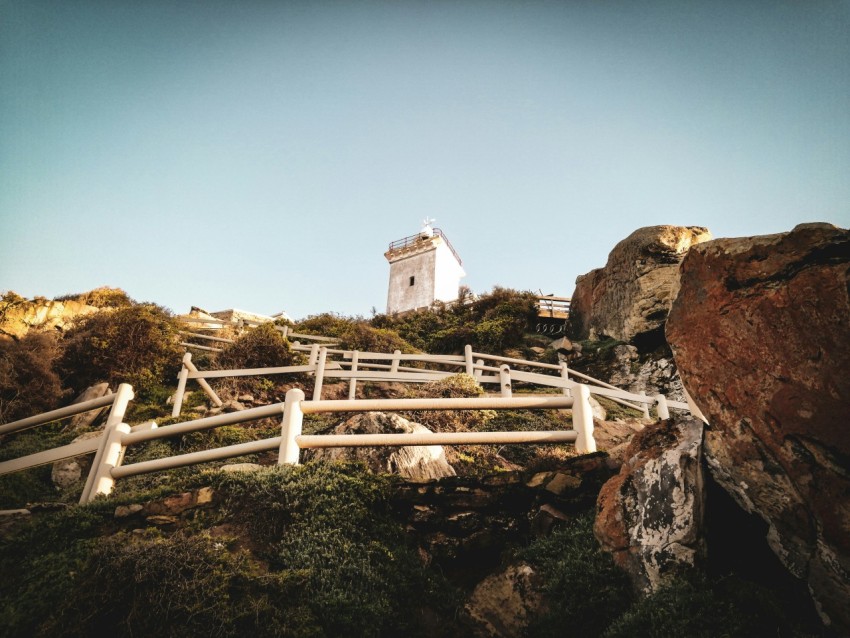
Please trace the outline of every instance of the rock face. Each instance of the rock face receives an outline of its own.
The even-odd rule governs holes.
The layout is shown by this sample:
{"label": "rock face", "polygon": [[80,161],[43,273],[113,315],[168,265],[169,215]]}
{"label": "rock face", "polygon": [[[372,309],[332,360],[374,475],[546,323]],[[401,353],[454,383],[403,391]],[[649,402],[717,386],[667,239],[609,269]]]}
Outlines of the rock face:
{"label": "rock face", "polygon": [[806,580],[823,615],[843,633],[850,633],[850,376],[847,372],[850,355],[850,232],[825,224],[805,224],[788,233],[750,238],[717,240],[694,247],[681,266],[681,290],[667,322],[667,335],[686,389],[710,422],[705,441],[706,453],[713,476],[743,508],[762,517],[769,524],[768,543],[793,574]]}
{"label": "rock face", "polygon": [[[396,473],[410,481],[426,481],[456,475],[455,471],[447,461],[442,446],[428,446],[361,448],[332,448],[316,450],[311,458],[319,459],[364,461],[372,471]],[[334,434],[365,434],[431,432],[427,428],[417,423],[411,422],[395,414],[387,414],[379,412],[366,412],[355,416],[335,428]]]}
{"label": "rock face", "polygon": [[572,298],[570,314],[573,336],[581,339],[609,337],[624,341],[630,341],[662,328],[672,301],[678,291],[678,265],[689,248],[712,237],[705,227],[654,226],[639,229],[617,244],[609,255],[606,266],[578,277]]}
{"label": "rock face", "polygon": [[5,301],[0,304],[0,334],[17,338],[23,337],[32,328],[44,329],[53,328],[63,330],[77,317],[98,312],[100,308],[92,306],[76,301],[55,301],[38,298],[32,301],[23,300],[19,301]]}
{"label": "rock face", "polygon": [[604,549],[612,553],[616,563],[628,573],[636,589],[645,592],[656,591],[668,578],[694,566],[704,552],[704,538],[701,532],[704,508],[704,478],[701,460],[702,422],[692,417],[674,422],[664,422],[650,426],[634,436],[625,455],[626,460],[617,476],[607,482],[599,494],[594,532]]}
{"label": "rock face", "polygon": [[475,635],[492,637],[509,638],[523,635],[523,631],[531,618],[540,611],[542,604],[540,578],[530,565],[523,563],[509,566],[501,572],[491,575],[477,585],[464,609],[476,625]]}
{"label": "rock face", "polygon": [[[75,415],[70,420],[68,430],[75,432],[84,429],[92,425],[102,413],[108,410],[108,406],[98,409]],[[72,403],[81,403],[99,398],[109,394],[110,390],[107,382],[103,382],[89,387],[80,394]]]}

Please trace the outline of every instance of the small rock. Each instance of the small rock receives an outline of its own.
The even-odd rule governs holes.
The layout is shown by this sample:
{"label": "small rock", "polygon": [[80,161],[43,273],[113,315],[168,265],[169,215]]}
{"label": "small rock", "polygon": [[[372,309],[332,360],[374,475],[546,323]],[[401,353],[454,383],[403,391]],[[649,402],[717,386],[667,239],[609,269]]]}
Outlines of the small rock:
{"label": "small rock", "polygon": [[203,505],[211,503],[213,501],[215,494],[213,489],[209,487],[203,487],[198,490],[195,499],[195,505]]}
{"label": "small rock", "polygon": [[165,515],[153,515],[147,517],[146,520],[149,524],[159,527],[173,526],[179,523],[179,519],[175,516]]}
{"label": "small rock", "polygon": [[550,347],[556,350],[567,353],[571,352],[573,349],[573,343],[566,337],[561,337],[551,343]]}
{"label": "small rock", "polygon": [[[75,415],[71,418],[68,426],[68,430],[74,432],[91,426],[103,412],[107,410],[109,406],[104,407]],[[73,404],[80,403],[103,397],[110,392],[108,383],[102,382],[91,386],[85,390],[74,400]]]}
{"label": "small rock", "polygon": [[221,407],[222,411],[227,413],[232,412],[245,410],[246,408],[244,404],[238,401],[232,400],[223,403]]}
{"label": "small rock", "polygon": [[144,509],[142,505],[138,504],[132,504],[127,506],[120,506],[116,507],[114,514],[114,518],[125,518],[133,515],[140,512]]}
{"label": "small rock", "polygon": [[477,585],[465,607],[467,614],[478,625],[476,635],[505,638],[522,635],[530,619],[540,611],[542,602],[539,585],[540,578],[529,564],[522,563],[510,566],[503,571],[489,576]]}
{"label": "small rock", "polygon": [[545,484],[546,490],[558,496],[562,495],[569,490],[576,489],[581,486],[581,479],[571,475],[558,472],[555,475],[553,479]]}
{"label": "small rock", "polygon": [[[263,467],[254,463],[237,463],[233,464],[228,464],[219,468],[220,471],[229,473],[242,472],[254,472],[263,469]],[[203,489],[209,489],[208,487]]]}
{"label": "small rock", "polygon": [[253,395],[249,394],[242,394],[237,397],[237,398],[239,402],[248,403],[253,403],[255,399]]}

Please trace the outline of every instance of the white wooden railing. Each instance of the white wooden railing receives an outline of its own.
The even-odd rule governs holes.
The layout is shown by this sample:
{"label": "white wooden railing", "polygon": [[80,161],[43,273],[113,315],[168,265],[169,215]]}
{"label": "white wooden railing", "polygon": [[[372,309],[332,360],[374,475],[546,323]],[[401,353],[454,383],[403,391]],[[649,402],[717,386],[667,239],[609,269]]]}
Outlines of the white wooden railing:
{"label": "white wooden railing", "polygon": [[174,400],[172,416],[180,416],[187,381],[193,378],[216,405],[221,405],[221,400],[209,386],[206,379],[213,378],[307,373],[314,376],[313,400],[320,400],[325,379],[349,380],[349,400],[355,399],[358,382],[382,382],[421,383],[439,380],[464,371],[482,385],[498,385],[501,396],[511,397],[514,382],[558,389],[568,396],[577,385],[587,385],[591,394],[604,397],[630,408],[643,412],[645,418],[650,418],[649,409],[653,404],[659,419],[669,419],[669,409],[691,411],[688,403],[668,400],[663,394],[648,396],[644,393],[632,393],[568,368],[567,363],[551,364],[473,352],[472,347],[467,344],[463,355],[402,354],[398,349],[393,353],[375,353],[334,349],[314,343],[308,346],[295,342],[292,346],[293,350],[310,354],[306,365],[247,369],[199,371],[192,363],[190,353],[185,354]]}
{"label": "white wooden railing", "polygon": [[[99,439],[75,444],[1,463],[0,475],[18,471],[86,453],[97,452],[80,503],[86,503],[100,495],[110,494],[117,479],[278,449],[278,464],[299,464],[301,449],[326,447],[405,446],[534,443],[573,443],[581,454],[596,452],[588,387],[580,386],[572,397],[526,396],[519,398],[494,397],[434,399],[337,400],[306,400],[303,391],[296,388],[287,393],[285,402],[174,424],[158,429],[154,423],[133,428],[111,417]],[[478,410],[483,409],[572,409],[573,430],[537,431],[390,434],[369,435],[302,435],[302,426],[304,414],[343,412],[425,410]],[[123,460],[127,447],[146,442],[276,416],[281,417],[281,435],[272,438],[124,465]],[[115,404],[126,405],[133,395],[129,385],[122,384],[116,394]],[[89,404],[83,404],[76,412],[88,410]],[[33,419],[43,419],[56,415],[49,413]],[[63,417],[75,412],[63,411]]]}

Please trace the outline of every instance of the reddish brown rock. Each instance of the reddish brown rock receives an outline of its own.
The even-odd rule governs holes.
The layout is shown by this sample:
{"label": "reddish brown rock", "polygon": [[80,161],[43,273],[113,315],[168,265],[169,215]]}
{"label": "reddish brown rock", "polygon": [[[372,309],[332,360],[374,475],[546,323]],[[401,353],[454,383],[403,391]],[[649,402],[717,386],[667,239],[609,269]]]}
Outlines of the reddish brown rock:
{"label": "reddish brown rock", "polygon": [[663,327],[669,308],[678,288],[678,266],[685,253],[693,245],[711,238],[709,231],[704,227],[653,226],[638,229],[616,245],[609,255],[606,266],[578,277],[571,302],[570,317],[574,336],[581,339],[609,337],[624,341],[629,341]]}
{"label": "reddish brown rock", "polygon": [[637,590],[645,592],[655,591],[672,577],[694,566],[702,557],[705,547],[702,525],[705,499],[703,470],[701,462],[702,422],[692,417],[673,422],[663,422],[649,426],[634,436],[625,454],[626,459],[618,475],[605,483],[598,497],[594,532],[603,549],[612,553],[615,562],[627,572]]}
{"label": "reddish brown rock", "polygon": [[714,478],[748,511],[757,513],[769,524],[768,543],[792,573],[806,580],[823,614],[842,631],[850,632],[850,347],[850,232],[825,224],[805,224],[788,233],[750,238],[716,240],[693,247],[681,264],[681,289],[668,318],[666,333],[686,389],[711,424],[705,436],[706,454]]}

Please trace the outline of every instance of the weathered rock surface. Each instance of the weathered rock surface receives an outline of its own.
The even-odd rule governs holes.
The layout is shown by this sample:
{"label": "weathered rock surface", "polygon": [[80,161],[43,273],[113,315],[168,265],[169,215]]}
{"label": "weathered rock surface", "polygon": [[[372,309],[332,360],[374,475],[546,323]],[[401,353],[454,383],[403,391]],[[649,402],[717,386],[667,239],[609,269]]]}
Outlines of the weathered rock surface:
{"label": "weathered rock surface", "polygon": [[[67,459],[61,460],[53,464],[51,472],[51,478],[52,482],[56,488],[62,490],[71,487],[81,480],[88,476],[93,460],[93,454],[87,454]],[[73,439],[72,443],[95,438],[99,438],[102,434],[101,430],[94,432],[86,432]]]}
{"label": "weathered rock surface", "polygon": [[653,226],[639,229],[617,244],[609,255],[606,266],[578,277],[572,298],[570,314],[573,336],[580,339],[611,337],[623,341],[630,341],[662,328],[672,301],[678,290],[678,266],[685,253],[694,245],[712,238],[705,227]]}
{"label": "weathered rock surface", "polygon": [[822,611],[840,631],[850,633],[850,380],[847,363],[850,358],[850,232],[825,224],[805,224],[788,233],[750,238],[716,240],[691,249],[681,266],[681,290],[667,322],[667,335],[686,389],[711,424],[706,434],[706,455],[714,478],[749,512],[758,513],[769,525],[768,542],[792,574],[805,579]]}
{"label": "weathered rock surface", "polygon": [[634,436],[625,455],[626,459],[618,475],[607,482],[599,494],[594,532],[604,549],[612,553],[615,562],[628,573],[636,589],[645,592],[655,591],[670,578],[695,565],[704,551],[705,541],[701,530],[704,510],[704,479],[701,461],[702,421],[691,418],[654,424]]}
{"label": "weathered rock surface", "polygon": [[524,563],[509,566],[503,570],[486,578],[476,586],[464,610],[475,624],[474,636],[509,638],[521,636],[529,621],[540,611],[542,600],[540,578],[531,566]]}
{"label": "weathered rock surface", "polygon": [[635,346],[623,344],[613,347],[613,360],[610,364],[610,373],[607,379],[608,383],[637,394],[644,392],[649,396],[664,394],[668,399],[676,401],[685,401],[683,387],[672,356],[658,356],[657,352],[652,355],[641,356]]}
{"label": "weathered rock surface", "polygon": [[[101,414],[108,410],[108,406],[72,416],[67,429],[73,432],[81,430],[90,426],[94,423]],[[105,382],[91,386],[85,390],[73,401],[74,404],[84,402],[102,397],[110,393],[109,385]]]}
{"label": "weathered rock surface", "polygon": [[[372,471],[396,473],[410,481],[427,481],[456,475],[454,468],[448,463],[442,445],[427,446],[363,448],[330,448],[316,450],[312,455],[313,459],[354,460],[364,461]],[[335,428],[334,434],[427,433],[431,432],[420,424],[409,421],[397,415],[378,412],[366,412],[355,416]]]}
{"label": "weathered rock surface", "polygon": [[65,330],[71,322],[78,317],[98,312],[100,308],[92,306],[76,301],[66,301],[62,302],[38,298],[32,301],[27,300],[4,302],[0,303],[0,335],[5,335],[17,338],[23,337],[31,329],[54,329]]}

